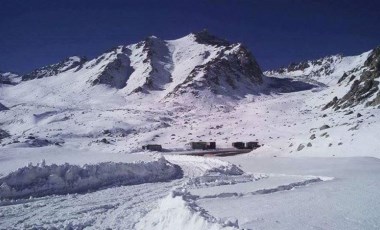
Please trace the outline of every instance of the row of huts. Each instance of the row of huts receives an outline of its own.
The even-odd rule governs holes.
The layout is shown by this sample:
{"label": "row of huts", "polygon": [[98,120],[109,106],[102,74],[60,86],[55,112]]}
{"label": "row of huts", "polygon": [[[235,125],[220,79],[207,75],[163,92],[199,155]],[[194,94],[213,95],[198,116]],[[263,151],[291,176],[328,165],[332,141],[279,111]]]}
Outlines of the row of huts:
{"label": "row of huts", "polygon": [[[201,141],[197,142],[190,142],[188,145],[194,150],[212,150],[216,149],[216,142],[206,142]],[[237,149],[255,149],[261,146],[259,144],[258,142],[233,142],[231,146]],[[163,149],[161,145],[155,144],[150,144],[142,146],[142,149],[146,150],[155,151],[162,151]]]}

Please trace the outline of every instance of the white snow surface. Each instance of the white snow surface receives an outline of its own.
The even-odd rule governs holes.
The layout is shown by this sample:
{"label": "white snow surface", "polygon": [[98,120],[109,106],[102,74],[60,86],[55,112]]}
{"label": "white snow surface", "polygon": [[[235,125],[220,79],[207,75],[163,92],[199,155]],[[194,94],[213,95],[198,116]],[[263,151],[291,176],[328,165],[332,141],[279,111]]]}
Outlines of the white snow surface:
{"label": "white snow surface", "polygon": [[[38,187],[29,186],[33,180],[27,180],[16,189],[25,187],[37,189],[26,196],[42,196],[26,199],[0,200],[0,229],[62,228],[73,229],[310,229],[380,229],[380,194],[379,189],[380,157],[380,113],[378,108],[359,106],[337,111],[320,109],[335,96],[341,97],[350,89],[346,82],[336,83],[343,73],[361,66],[369,53],[351,57],[333,57],[332,74],[312,75],[319,68],[315,66],[302,73],[289,73],[264,77],[264,83],[248,93],[238,93],[232,97],[214,94],[207,90],[199,92],[198,96],[186,94],[175,97],[166,97],[195,67],[211,60],[220,48],[214,46],[197,44],[191,35],[180,39],[165,41],[152,38],[160,52],[153,56],[152,63],[144,63],[146,53],[141,53],[142,47],[137,45],[121,46],[87,62],[79,69],[71,69],[50,77],[25,81],[15,85],[0,85],[0,102],[10,110],[0,111],[0,128],[11,135],[0,140],[0,180],[4,181],[8,175],[19,175],[19,168],[26,170],[48,169],[48,177],[34,177],[43,179],[40,183],[60,181],[51,166],[55,164],[57,169],[71,167],[81,170],[100,167],[106,169],[94,177],[97,184],[106,177],[107,186],[96,186],[92,191],[70,194],[58,192],[39,193]],[[218,148],[230,147],[233,141],[259,141],[261,147],[247,154],[222,158],[186,156],[179,155],[189,141],[216,141]],[[122,175],[147,170],[153,175],[158,175],[157,168],[144,166],[157,164],[161,166],[176,164],[184,172],[183,178],[162,182],[149,178],[149,183],[127,185],[112,178],[115,167],[120,167]],[[127,85],[123,88],[90,84],[111,65],[116,65],[126,74],[131,66],[135,70],[129,78],[122,73],[112,80],[115,86]],[[159,72],[152,75],[156,82],[148,93],[130,93],[144,85],[152,66]],[[167,153],[142,152],[141,146],[145,144],[162,144]],[[43,160],[46,166],[26,166],[30,163],[35,165]],[[300,87],[301,84],[313,84],[312,88]],[[137,171],[127,172],[129,166],[136,167]],[[167,160],[155,161],[162,154]],[[19,184],[23,177],[12,177]],[[324,125],[329,125],[327,129],[319,129]],[[267,90],[275,86],[277,90]]]}

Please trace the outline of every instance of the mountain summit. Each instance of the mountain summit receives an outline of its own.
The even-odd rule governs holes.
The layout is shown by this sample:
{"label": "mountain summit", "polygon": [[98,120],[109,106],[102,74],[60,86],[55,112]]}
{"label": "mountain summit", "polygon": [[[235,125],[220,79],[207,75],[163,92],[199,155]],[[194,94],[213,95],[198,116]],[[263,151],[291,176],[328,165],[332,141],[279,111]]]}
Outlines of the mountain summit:
{"label": "mountain summit", "polygon": [[175,40],[163,40],[154,36],[151,36],[136,44],[126,45],[121,45],[90,60],[76,56],[68,58],[58,63],[39,68],[23,76],[22,81],[32,81],[44,78],[43,84],[47,84],[51,87],[57,87],[59,92],[63,86],[59,84],[63,81],[83,90],[90,87],[105,86],[116,89],[126,95],[159,93],[158,97],[163,99],[185,94],[196,96],[201,92],[208,92],[215,95],[238,96],[250,92],[257,86],[263,83],[262,72],[253,55],[241,43],[230,43],[211,34],[204,30]]}

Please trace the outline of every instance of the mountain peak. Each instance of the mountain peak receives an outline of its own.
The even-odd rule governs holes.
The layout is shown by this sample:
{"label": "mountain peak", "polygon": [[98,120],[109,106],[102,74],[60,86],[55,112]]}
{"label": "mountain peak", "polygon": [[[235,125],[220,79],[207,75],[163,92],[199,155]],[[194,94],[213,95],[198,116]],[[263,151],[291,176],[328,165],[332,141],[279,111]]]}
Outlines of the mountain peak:
{"label": "mountain peak", "polygon": [[218,46],[227,46],[231,45],[231,43],[224,39],[219,38],[216,36],[210,33],[207,29],[203,29],[202,31],[194,33],[191,33],[194,35],[195,39],[195,41],[201,44],[204,44]]}
{"label": "mountain peak", "polygon": [[[67,81],[79,81],[84,87],[102,85],[117,89],[127,96],[134,94],[155,94],[161,99],[178,96],[183,94],[196,96],[200,93],[209,93],[234,97],[239,97],[251,93],[259,85],[263,84],[262,72],[258,64],[250,52],[240,43],[234,44],[210,34],[206,29],[179,39],[173,40],[162,40],[154,36],[150,36],[138,43],[114,48],[91,60],[87,60],[78,56],[69,57],[58,63],[39,68],[21,77],[23,81],[31,80],[60,75],[58,82]],[[54,85],[55,78],[45,79]]]}
{"label": "mountain peak", "polygon": [[147,39],[158,39],[158,37],[154,35],[150,35],[152,36],[148,36]]}
{"label": "mountain peak", "polygon": [[24,81],[29,80],[36,79],[53,76],[71,69],[79,70],[82,66],[87,60],[87,58],[83,57],[76,56],[72,56],[67,58],[58,63],[39,68],[33,71],[32,72],[22,76],[22,80]]}

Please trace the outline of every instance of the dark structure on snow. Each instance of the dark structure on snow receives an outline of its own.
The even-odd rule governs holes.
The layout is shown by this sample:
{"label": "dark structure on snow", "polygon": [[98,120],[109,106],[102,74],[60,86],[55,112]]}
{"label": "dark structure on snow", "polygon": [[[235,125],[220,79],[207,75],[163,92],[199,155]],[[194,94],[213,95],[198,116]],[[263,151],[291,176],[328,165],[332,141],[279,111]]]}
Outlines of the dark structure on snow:
{"label": "dark structure on snow", "polygon": [[257,143],[259,142],[245,142],[247,143],[241,142],[233,142],[232,145],[234,148],[239,149],[255,149],[259,147],[261,146]]}
{"label": "dark structure on snow", "polygon": [[232,145],[234,148],[241,149],[245,149],[245,143],[243,142],[233,142]]}
{"label": "dark structure on snow", "polygon": [[162,151],[162,146],[157,144],[150,144],[142,146],[142,149],[146,150],[155,151]]}
{"label": "dark structure on snow", "polygon": [[255,149],[261,146],[257,143],[259,142],[246,142],[245,147],[248,149]]}
{"label": "dark structure on snow", "polygon": [[192,149],[205,150],[216,149],[216,142],[190,142],[191,147]]}

